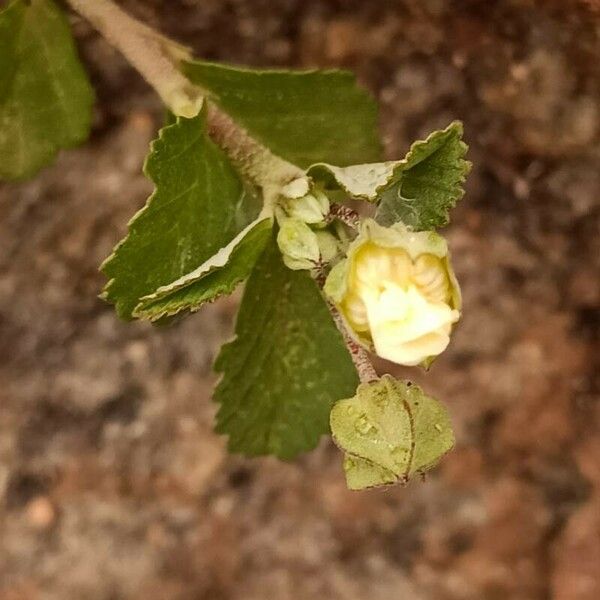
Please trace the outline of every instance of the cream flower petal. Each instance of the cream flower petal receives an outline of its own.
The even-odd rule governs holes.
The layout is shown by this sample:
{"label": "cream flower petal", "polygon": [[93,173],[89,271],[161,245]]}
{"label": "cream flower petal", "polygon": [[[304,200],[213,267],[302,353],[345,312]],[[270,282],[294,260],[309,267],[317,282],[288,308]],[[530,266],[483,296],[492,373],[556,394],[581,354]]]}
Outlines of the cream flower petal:
{"label": "cream flower petal", "polygon": [[385,290],[378,296],[374,294],[365,299],[371,334],[376,351],[380,356],[402,364],[418,364],[430,356],[438,354],[448,345],[451,325],[459,319],[458,311],[452,309],[444,302],[430,302],[412,285],[406,291],[399,286],[387,285]]}
{"label": "cream flower petal", "polygon": [[405,365],[428,364],[448,346],[452,326],[459,320],[461,303],[460,290],[452,269],[445,240],[434,232],[413,232],[400,223],[386,228],[367,218],[363,223],[358,237],[350,244],[346,259],[333,268],[325,285],[325,292],[336,305],[345,319],[350,332],[356,341],[386,359]]}

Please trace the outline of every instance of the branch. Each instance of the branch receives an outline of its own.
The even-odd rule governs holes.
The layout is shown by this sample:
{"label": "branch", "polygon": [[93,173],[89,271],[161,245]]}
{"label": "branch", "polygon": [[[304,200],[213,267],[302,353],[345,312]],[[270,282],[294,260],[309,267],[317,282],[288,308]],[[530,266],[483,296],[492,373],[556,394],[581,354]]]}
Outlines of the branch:
{"label": "branch", "polygon": [[353,229],[358,230],[360,223],[360,215],[354,210],[344,205],[337,203],[331,203],[329,216],[332,221],[335,217],[336,218]]}
{"label": "branch", "polygon": [[[210,96],[207,91],[189,81],[179,69],[180,62],[192,59],[190,50],[130,16],[111,0],[67,0],[73,9],[92,24],[108,42],[120,51],[127,60],[157,92],[165,104],[175,115],[190,118],[197,115],[204,100]],[[208,108],[208,120],[209,132],[217,144],[221,146],[240,170],[254,183],[262,187],[268,200],[284,185],[298,178],[306,177],[301,169],[277,156],[253,138],[227,115],[210,102]]]}
{"label": "branch", "polygon": [[127,60],[146,80],[157,92],[163,101],[176,115],[190,118],[196,116],[201,108],[204,92],[196,86],[192,85],[177,67],[179,61],[191,58],[188,49],[167,38],[130,16],[110,0],[67,0],[70,5],[96,28],[108,42],[119,50]]}
{"label": "branch", "polygon": [[[342,317],[338,310],[329,300],[325,299],[327,305],[335,323],[342,336],[357,370],[361,383],[367,383],[379,379],[378,375],[367,353],[350,335]],[[325,282],[325,274],[324,269],[320,268],[316,270],[315,279],[321,290]]]}
{"label": "branch", "polygon": [[340,314],[332,305],[328,303],[329,308],[335,323],[343,337],[359,376],[361,383],[367,383],[379,379],[378,375],[367,353],[357,342],[352,339]]}

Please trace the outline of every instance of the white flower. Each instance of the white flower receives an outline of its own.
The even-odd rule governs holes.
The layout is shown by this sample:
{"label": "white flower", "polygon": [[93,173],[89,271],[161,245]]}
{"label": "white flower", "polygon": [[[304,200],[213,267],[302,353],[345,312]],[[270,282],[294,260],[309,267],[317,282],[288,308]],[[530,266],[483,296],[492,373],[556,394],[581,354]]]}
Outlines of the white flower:
{"label": "white flower", "polygon": [[448,346],[452,327],[460,317],[460,291],[449,262],[446,241],[434,232],[411,232],[403,225],[397,224],[389,228],[382,227],[370,219],[363,224],[360,235],[350,246],[347,260],[335,266],[326,283],[325,290],[337,306],[354,337],[361,343],[382,357],[402,365],[428,364]]}

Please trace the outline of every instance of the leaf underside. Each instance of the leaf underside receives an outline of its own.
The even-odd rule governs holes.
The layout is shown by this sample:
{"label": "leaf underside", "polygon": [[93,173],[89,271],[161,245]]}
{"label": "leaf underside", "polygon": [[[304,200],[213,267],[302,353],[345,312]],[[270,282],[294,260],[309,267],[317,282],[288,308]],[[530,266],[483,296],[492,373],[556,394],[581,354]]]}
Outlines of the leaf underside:
{"label": "leaf underside", "polygon": [[0,14],[0,179],[20,179],[31,175],[53,160],[59,149],[72,147],[86,139],[90,129],[94,95],[86,74],[79,60],[66,17],[51,0],[17,0],[10,3]]}
{"label": "leaf underside", "polygon": [[257,216],[260,206],[252,191],[245,187],[223,151],[214,144],[207,135],[205,109],[194,119],[178,119],[176,123],[162,129],[158,139],[154,141],[144,168],[145,173],[155,184],[156,188],[146,205],[130,221],[128,234],[101,267],[109,280],[102,297],[116,305],[117,312],[122,318],[129,319],[142,297],[152,294],[162,286],[168,285],[197,268],[224,247]]}
{"label": "leaf underside", "polygon": [[272,237],[247,283],[236,325],[236,338],[224,346],[215,363],[215,370],[223,374],[214,396],[219,405],[216,431],[229,435],[229,450],[250,456],[273,454],[283,459],[291,459],[299,453],[314,448],[322,434],[327,433],[329,412],[334,401],[354,393],[358,380],[352,361],[316,284],[307,271],[291,271],[284,266],[276,242]]}
{"label": "leaf underside", "polygon": [[400,161],[394,172],[391,183],[384,189],[378,190],[379,204],[375,218],[381,225],[388,226],[400,221],[416,230],[432,230],[446,225],[449,221],[449,212],[464,195],[463,184],[471,165],[464,158],[468,148],[462,140],[463,129],[461,122],[454,122],[444,130],[432,133],[426,140],[415,142],[403,161]]}
{"label": "leaf underside", "polygon": [[377,107],[371,97],[357,86],[353,74],[342,71],[315,71],[295,72],[272,70],[254,70],[201,62],[184,63],[184,71],[190,80],[209,92],[213,100],[252,135],[274,153],[303,168],[317,162],[326,162],[338,165],[380,161],[381,149],[377,128]]}
{"label": "leaf underside", "polygon": [[425,472],[436,464],[442,456],[452,448],[454,440],[451,424],[446,409],[439,402],[423,393],[421,389],[408,383],[398,381],[386,374],[376,382],[360,385],[354,397],[336,402],[330,415],[332,435],[339,447],[345,452],[344,467],[349,489],[360,489],[393,483],[405,483],[416,474]]}
{"label": "leaf underside", "polygon": [[378,197],[378,191],[386,186],[392,181],[395,170],[402,161],[389,161],[385,162],[353,165],[346,167],[340,167],[324,163],[318,163],[311,166],[307,171],[308,175],[328,189],[333,190],[341,190],[351,198],[375,202]]}

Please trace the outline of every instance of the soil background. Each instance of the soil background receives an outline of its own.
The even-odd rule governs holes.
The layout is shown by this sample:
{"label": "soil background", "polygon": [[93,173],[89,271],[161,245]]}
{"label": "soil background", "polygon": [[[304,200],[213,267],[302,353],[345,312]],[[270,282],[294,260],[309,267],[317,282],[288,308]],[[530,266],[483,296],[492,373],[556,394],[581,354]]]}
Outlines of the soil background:
{"label": "soil background", "polygon": [[[447,231],[464,297],[464,316],[449,349],[427,374],[409,374],[449,406],[458,438],[457,447],[428,478],[403,488],[353,493],[346,491],[338,451],[324,438],[317,450],[291,463],[228,456],[223,439],[212,432],[211,363],[221,343],[231,336],[239,292],[168,329],[118,322],[112,308],[96,298],[105,281],[96,268],[126,231],[126,223],[152,190],[140,172],[144,157],[164,115],[156,97],[129,65],[83,22],[73,17],[77,41],[97,91],[94,131],[87,145],[66,153],[32,181],[0,187],[0,600],[37,600],[599,600],[600,585],[600,3],[563,0],[355,0],[128,0],[122,4],[137,16],[193,48],[199,57],[249,65],[350,67],[381,103],[381,129],[389,158],[403,155],[411,141],[458,118],[464,121],[473,167],[466,194]],[[381,372],[410,373],[380,362]]]}

